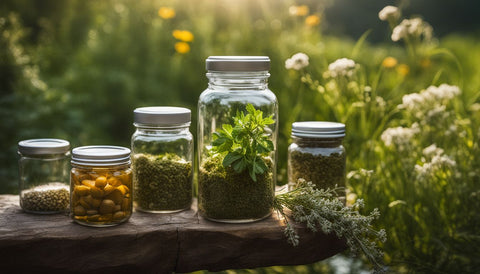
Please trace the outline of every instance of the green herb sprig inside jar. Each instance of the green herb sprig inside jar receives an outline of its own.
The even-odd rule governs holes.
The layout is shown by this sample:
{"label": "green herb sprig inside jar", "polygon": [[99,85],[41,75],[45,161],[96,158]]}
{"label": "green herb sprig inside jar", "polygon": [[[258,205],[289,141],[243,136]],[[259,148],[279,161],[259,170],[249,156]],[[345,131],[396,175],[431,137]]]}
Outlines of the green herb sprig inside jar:
{"label": "green herb sprig inside jar", "polygon": [[345,187],[346,157],[346,151],[342,144],[343,139],[345,136],[345,125],[341,123],[314,121],[308,121],[306,122],[296,122],[292,124],[292,142],[288,149],[288,172],[289,190],[294,189],[297,180],[301,178],[311,182],[319,189],[324,189],[338,187]]}
{"label": "green herb sprig inside jar", "polygon": [[135,196],[134,203],[137,210],[153,213],[168,213],[181,211],[190,208],[192,202],[193,178],[193,137],[189,130],[191,119],[191,112],[188,108],[174,107],[142,107],[134,110],[134,123],[136,130],[132,137],[132,159],[133,163]]}
{"label": "green herb sprig inside jar", "polygon": [[70,192],[69,194],[68,180],[70,145],[68,141],[57,139],[32,139],[28,140],[20,141],[18,145],[18,152],[20,156],[19,163],[19,172],[20,204],[23,210],[29,213],[48,214],[64,212],[68,210]]}

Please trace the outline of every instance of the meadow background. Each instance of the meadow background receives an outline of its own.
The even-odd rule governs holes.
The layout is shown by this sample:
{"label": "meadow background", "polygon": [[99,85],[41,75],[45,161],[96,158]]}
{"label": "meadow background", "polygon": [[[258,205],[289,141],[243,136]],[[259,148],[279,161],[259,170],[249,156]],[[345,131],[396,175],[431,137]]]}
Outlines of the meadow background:
{"label": "meadow background", "polygon": [[[347,135],[344,141],[348,156],[348,200],[365,199],[365,213],[377,207],[382,215],[374,226],[387,229],[388,241],[382,245],[389,272],[447,273],[480,273],[480,154],[479,148],[480,102],[480,2],[464,0],[458,1],[302,0],[205,0],[161,1],[108,0],[104,1],[58,0],[39,1],[6,0],[0,3],[0,155],[0,193],[17,193],[17,144],[19,140],[47,137],[68,139],[73,146],[100,144],[129,146],[133,130],[133,111],[136,107],[158,105],[184,106],[192,109],[192,132],[196,133],[196,106],[199,94],[206,88],[205,59],[211,55],[268,55],[272,61],[269,86],[279,99],[280,117],[278,183],[286,184],[286,158],[292,121],[325,120],[347,123]],[[351,259],[347,253],[328,261],[306,266],[276,267],[228,272],[253,273],[356,273],[371,269],[362,258]],[[392,29],[404,19],[416,16],[423,18],[420,32],[403,34],[397,41],[392,41]],[[299,51],[309,56],[309,65],[297,69],[285,68],[285,61]],[[349,58],[356,63],[349,73],[335,75],[329,65],[341,58]],[[378,13],[387,3],[400,7],[402,16],[388,21],[379,20]]]}

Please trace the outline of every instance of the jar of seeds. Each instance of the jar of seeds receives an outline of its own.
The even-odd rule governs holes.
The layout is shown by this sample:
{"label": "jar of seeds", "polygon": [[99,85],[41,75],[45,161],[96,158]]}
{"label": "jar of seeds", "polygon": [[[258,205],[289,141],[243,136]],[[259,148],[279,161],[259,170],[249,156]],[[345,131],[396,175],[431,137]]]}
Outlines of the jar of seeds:
{"label": "jar of seeds", "polygon": [[72,164],[70,185],[71,195],[71,215],[74,221],[83,225],[97,227],[103,227],[116,225],[124,222],[128,220],[132,213],[132,172],[130,166],[130,149],[122,147],[112,146],[85,146],[76,148],[72,150]]}
{"label": "jar of seeds", "polygon": [[64,212],[68,210],[69,202],[68,174],[69,166],[69,151],[70,145],[68,141],[57,139],[32,139],[18,142],[19,169],[20,205],[25,212],[43,214],[48,214]]}
{"label": "jar of seeds", "polygon": [[292,142],[288,149],[288,172],[289,190],[294,189],[297,181],[300,178],[310,181],[319,189],[324,189],[337,187],[345,187],[346,157],[346,153],[341,141],[345,136],[345,124],[330,122],[308,121],[310,122],[296,122],[292,124]]}
{"label": "jar of seeds", "polygon": [[135,195],[134,203],[137,210],[153,213],[168,213],[181,211],[190,208],[192,201],[193,173],[193,137],[189,130],[191,119],[191,112],[188,108],[174,107],[142,107],[134,110],[134,123],[136,130],[132,137],[132,155]]}

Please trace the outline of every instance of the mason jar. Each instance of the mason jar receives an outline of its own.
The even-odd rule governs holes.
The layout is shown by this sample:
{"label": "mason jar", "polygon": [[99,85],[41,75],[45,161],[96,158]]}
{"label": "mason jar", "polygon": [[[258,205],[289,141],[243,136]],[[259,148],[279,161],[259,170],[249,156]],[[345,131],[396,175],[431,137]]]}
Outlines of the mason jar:
{"label": "mason jar", "polygon": [[345,187],[346,157],[345,149],[342,144],[343,139],[345,136],[345,125],[341,123],[314,121],[296,122],[292,124],[292,131],[291,135],[292,141],[288,149],[288,172],[289,190],[294,189],[298,179],[302,178],[308,182],[312,182],[318,189],[323,189],[339,187]]}
{"label": "mason jar", "polygon": [[134,110],[134,123],[136,130],[131,139],[133,176],[135,193],[134,204],[137,210],[154,213],[168,213],[182,211],[191,207],[193,182],[193,137],[189,130],[191,119],[191,112],[188,108],[174,107],[142,107]]}
{"label": "mason jar", "polygon": [[48,214],[64,212],[68,210],[69,202],[68,172],[69,168],[69,151],[70,145],[68,141],[57,139],[31,139],[18,142],[19,166],[19,184],[20,206],[24,211],[29,213]]}
{"label": "mason jar", "polygon": [[276,179],[276,149],[278,121],[278,106],[276,96],[268,87],[270,60],[267,56],[210,56],[206,61],[207,76],[209,80],[208,87],[200,96],[198,104],[198,158],[199,162],[198,183],[198,208],[201,215],[206,218],[215,221],[231,223],[239,223],[252,222],[270,216],[272,209]]}
{"label": "mason jar", "polygon": [[83,225],[97,227],[103,227],[116,225],[124,222],[128,220],[132,213],[132,174],[130,158],[130,149],[116,146],[84,146],[72,149],[72,158],[71,162],[72,166],[70,179],[71,203],[71,216],[75,222]]}

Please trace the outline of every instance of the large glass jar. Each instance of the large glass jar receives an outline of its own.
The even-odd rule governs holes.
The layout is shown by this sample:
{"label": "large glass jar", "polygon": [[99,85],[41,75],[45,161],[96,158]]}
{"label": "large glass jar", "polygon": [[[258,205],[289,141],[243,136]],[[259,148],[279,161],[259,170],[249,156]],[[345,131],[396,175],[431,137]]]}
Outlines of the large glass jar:
{"label": "large glass jar", "polygon": [[340,123],[328,122],[308,121],[310,122],[296,122],[292,124],[292,142],[288,149],[288,173],[289,189],[294,189],[298,179],[302,178],[308,182],[312,182],[318,189],[324,189],[337,187],[345,187],[346,153],[342,143],[345,133],[345,125]]}
{"label": "large glass jar", "polygon": [[198,194],[198,208],[201,215],[208,219],[221,222],[238,223],[250,222],[262,219],[270,215],[274,197],[274,190],[276,182],[276,147],[278,120],[278,106],[276,97],[268,88],[268,83],[270,60],[267,56],[210,56],[206,61],[207,76],[209,80],[208,87],[200,96],[198,106],[198,153],[199,159]]}
{"label": "large glass jar", "polygon": [[189,130],[191,118],[191,111],[185,108],[175,107],[143,107],[134,110],[134,123],[136,130],[132,137],[132,159],[134,187],[135,191],[134,203],[137,210],[155,213],[169,213],[189,209],[192,202],[193,175],[193,137]]}
{"label": "large glass jar", "polygon": [[68,141],[57,139],[32,139],[18,142],[18,152],[20,156],[19,163],[19,170],[20,204],[23,210],[30,213],[49,214],[68,211],[69,201],[68,173],[69,167],[69,151],[70,145]]}
{"label": "large glass jar", "polygon": [[116,225],[124,222],[128,220],[132,213],[132,172],[130,166],[130,149],[122,147],[112,146],[85,146],[76,148],[72,150],[72,164],[70,185],[71,195],[71,216],[75,222],[83,225],[97,227],[103,227]]}

